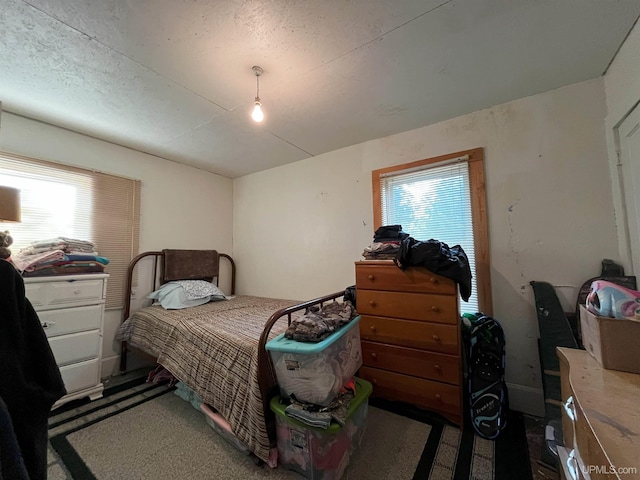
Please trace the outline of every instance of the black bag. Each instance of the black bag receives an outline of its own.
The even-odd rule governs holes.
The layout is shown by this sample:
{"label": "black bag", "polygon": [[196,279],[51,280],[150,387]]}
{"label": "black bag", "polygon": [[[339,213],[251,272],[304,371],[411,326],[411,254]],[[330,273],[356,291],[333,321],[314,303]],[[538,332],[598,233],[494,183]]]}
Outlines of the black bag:
{"label": "black bag", "polygon": [[353,285],[352,286],[346,287],[344,294],[344,298],[343,296],[344,301],[350,301],[354,307],[355,308],[357,309],[356,300],[356,287],[357,286]]}

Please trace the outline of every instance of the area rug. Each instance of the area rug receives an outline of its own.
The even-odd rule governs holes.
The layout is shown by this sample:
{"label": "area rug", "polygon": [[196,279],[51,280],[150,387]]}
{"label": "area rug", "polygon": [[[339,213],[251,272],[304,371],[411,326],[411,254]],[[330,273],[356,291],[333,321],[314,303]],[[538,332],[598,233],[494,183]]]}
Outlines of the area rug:
{"label": "area rug", "polygon": [[[50,419],[50,453],[49,480],[136,479],[196,479],[203,478],[240,480],[261,478],[293,480],[302,478],[299,474],[282,468],[272,469],[257,465],[252,457],[236,449],[207,425],[202,413],[176,395],[165,385],[142,384],[108,393],[102,399],[54,413]],[[524,427],[522,431],[524,451],[517,449],[513,442],[488,441],[425,414],[419,410],[373,401],[368,407],[367,426],[360,446],[355,452],[343,477],[348,480],[389,479],[427,479],[431,480],[531,478]]]}
{"label": "area rug", "polygon": [[390,402],[380,399],[372,399],[370,404],[432,426],[413,480],[533,480],[531,469],[525,424],[522,415],[518,412],[509,412],[506,428],[496,440],[487,440],[475,434],[467,418],[464,430],[452,425],[437,414],[398,402]]}

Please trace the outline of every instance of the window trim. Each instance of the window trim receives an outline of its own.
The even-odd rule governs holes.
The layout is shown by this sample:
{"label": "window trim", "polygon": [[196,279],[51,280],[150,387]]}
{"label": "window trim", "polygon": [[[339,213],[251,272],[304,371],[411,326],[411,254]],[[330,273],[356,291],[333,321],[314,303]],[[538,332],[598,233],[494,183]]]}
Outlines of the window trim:
{"label": "window trim", "polygon": [[374,231],[382,225],[382,202],[381,177],[396,172],[423,167],[427,168],[463,156],[468,156],[469,174],[473,228],[473,234],[475,250],[475,258],[477,293],[479,307],[482,312],[488,315],[493,315],[493,309],[491,289],[489,247],[486,196],[486,187],[484,175],[484,148],[476,148],[384,168],[372,171],[372,191]]}

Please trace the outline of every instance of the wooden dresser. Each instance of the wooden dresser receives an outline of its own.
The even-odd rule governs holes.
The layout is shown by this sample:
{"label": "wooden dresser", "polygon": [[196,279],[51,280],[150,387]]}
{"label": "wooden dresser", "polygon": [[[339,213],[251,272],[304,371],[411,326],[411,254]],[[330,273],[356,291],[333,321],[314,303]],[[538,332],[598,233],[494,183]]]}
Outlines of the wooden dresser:
{"label": "wooden dresser", "polygon": [[563,479],[588,479],[592,480],[611,479],[640,479],[640,375],[605,369],[585,350],[557,348],[560,366],[561,389],[563,406],[562,410],[563,446],[558,448]]}
{"label": "wooden dresser", "polygon": [[461,337],[458,307],[458,290],[455,281],[435,274],[424,268],[418,267],[401,270],[390,260],[356,261],[356,291],[357,310],[361,317],[360,326],[363,360],[359,375],[373,384],[373,396],[395,401],[401,401],[434,411],[458,425],[463,424]]}

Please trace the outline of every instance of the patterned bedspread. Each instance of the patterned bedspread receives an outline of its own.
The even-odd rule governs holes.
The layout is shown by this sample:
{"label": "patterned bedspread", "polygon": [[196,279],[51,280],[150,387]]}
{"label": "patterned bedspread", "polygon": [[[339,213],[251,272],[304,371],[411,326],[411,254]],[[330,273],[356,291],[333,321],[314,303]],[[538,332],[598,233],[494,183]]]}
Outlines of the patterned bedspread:
{"label": "patterned bedspread", "polygon": [[[229,423],[234,433],[257,457],[268,463],[270,448],[258,381],[258,342],[266,320],[278,309],[296,304],[294,301],[247,296],[238,296],[230,300],[211,303],[181,310],[165,310],[159,305],[142,308],[134,313],[121,326],[117,335],[117,340],[125,340],[132,345],[158,358],[158,362],[166,368],[178,379],[191,388],[208,404],[214,407]],[[286,329],[287,323],[284,317],[273,327],[270,339]]]}

